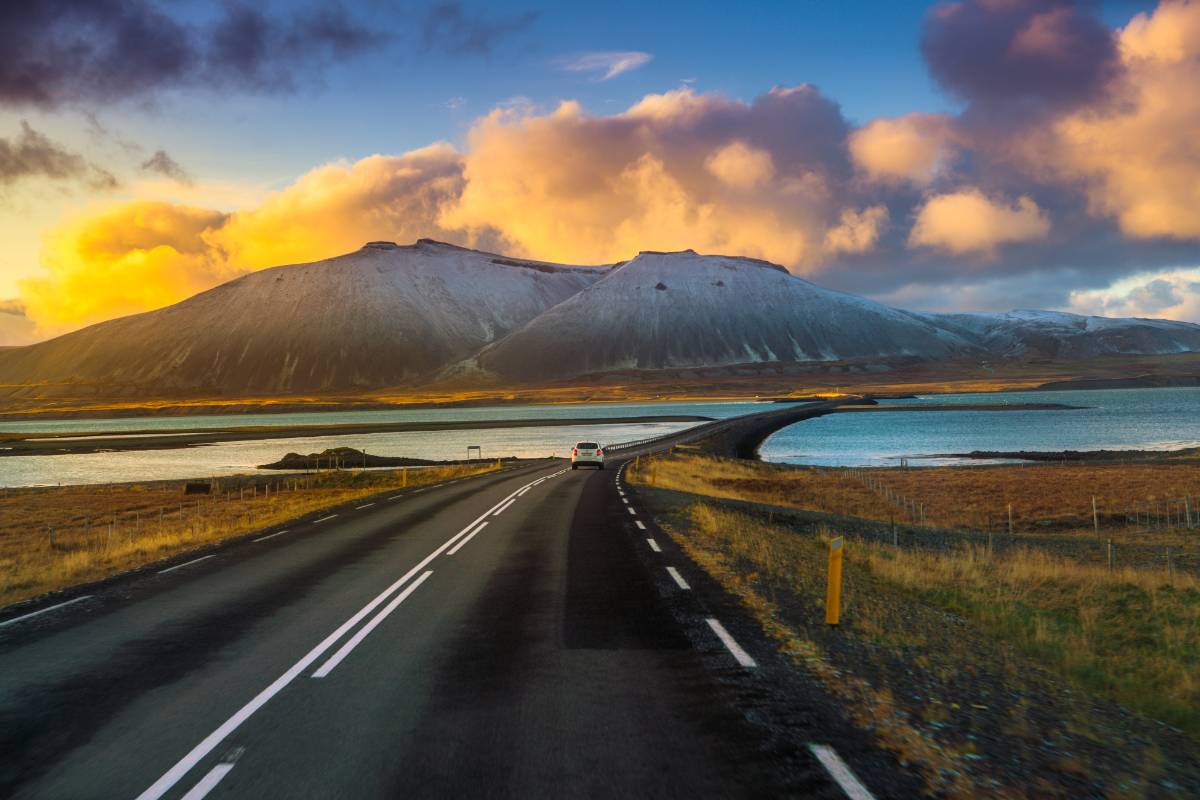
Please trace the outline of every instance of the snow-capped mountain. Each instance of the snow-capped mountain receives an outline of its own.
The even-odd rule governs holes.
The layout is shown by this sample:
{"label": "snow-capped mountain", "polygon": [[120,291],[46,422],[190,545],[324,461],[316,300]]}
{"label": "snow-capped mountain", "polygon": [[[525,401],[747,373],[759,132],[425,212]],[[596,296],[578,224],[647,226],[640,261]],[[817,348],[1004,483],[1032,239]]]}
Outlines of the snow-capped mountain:
{"label": "snow-capped mountain", "polygon": [[1016,310],[1004,313],[921,314],[923,318],[974,343],[996,355],[1008,357],[1030,356],[1071,359],[1114,354],[1136,354],[1157,355],[1200,351],[1200,325],[1167,320],[1086,316],[1063,312],[1028,310]]}
{"label": "snow-capped mountain", "polygon": [[606,273],[605,277],[481,352],[477,360],[482,369],[515,380],[536,380],[622,369],[652,369],[725,365],[773,361],[829,361],[864,357],[940,359],[977,350],[971,342],[922,318],[855,296],[825,289],[792,275],[781,266],[749,258],[699,255],[691,250],[671,253],[645,252]]}
{"label": "snow-capped mountain", "polygon": [[752,258],[644,251],[631,261],[607,267],[568,266],[505,257],[422,239],[409,246],[376,241],[353,253],[319,262],[273,268],[249,274],[164,309],[105,322],[35,345],[0,349],[0,384],[7,394],[133,396],[337,393],[452,377],[459,381],[538,382],[613,371],[732,366],[763,362],[862,361],[1021,358],[1079,358],[1109,354],[1165,354],[1200,350],[1200,325],[1159,320],[1111,319],[1041,311],[1016,311],[1004,314],[925,314],[899,310],[856,296],[818,287],[777,265]]}
{"label": "snow-capped mountain", "polygon": [[446,364],[466,357],[599,279],[603,269],[565,266],[502,257],[424,239],[406,247],[379,241],[350,254],[322,261],[256,271],[163,309],[105,322],[38,344],[0,352],[0,383],[100,385],[123,394],[182,391],[213,393],[297,393],[386,386],[431,373]]}

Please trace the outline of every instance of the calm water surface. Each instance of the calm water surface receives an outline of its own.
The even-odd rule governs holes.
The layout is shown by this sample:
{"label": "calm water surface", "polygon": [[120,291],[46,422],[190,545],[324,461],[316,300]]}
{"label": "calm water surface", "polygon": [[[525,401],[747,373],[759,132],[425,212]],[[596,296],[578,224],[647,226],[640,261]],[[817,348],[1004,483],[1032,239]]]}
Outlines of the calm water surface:
{"label": "calm water surface", "polygon": [[1132,449],[1169,449],[1200,446],[1200,388],[1173,388],[983,394],[933,395],[911,400],[885,401],[892,404],[991,403],[1057,403],[1089,407],[1083,410],[1055,411],[901,412],[837,414],[797,423],[771,436],[761,448],[761,456],[768,461],[831,466],[894,466],[901,457],[920,458],[923,465],[964,463],[962,459],[935,457],[940,454],[978,451]]}
{"label": "calm water surface", "polygon": [[[256,465],[276,461],[287,452],[311,453],[334,447],[348,446],[378,455],[436,459],[464,459],[468,445],[480,445],[485,459],[506,456],[537,457],[567,455],[574,442],[594,439],[606,444],[679,431],[696,423],[651,423],[361,434],[227,442],[180,449],[0,458],[0,487],[176,479],[261,472]],[[80,419],[34,422],[0,422],[0,432],[52,431],[109,434],[132,430],[153,430],[165,433],[178,429],[394,422],[525,419],[599,418],[623,416],[692,415],[722,418],[763,410],[766,405],[746,402],[707,402],[703,403],[636,403],[462,408],[113,419]]]}

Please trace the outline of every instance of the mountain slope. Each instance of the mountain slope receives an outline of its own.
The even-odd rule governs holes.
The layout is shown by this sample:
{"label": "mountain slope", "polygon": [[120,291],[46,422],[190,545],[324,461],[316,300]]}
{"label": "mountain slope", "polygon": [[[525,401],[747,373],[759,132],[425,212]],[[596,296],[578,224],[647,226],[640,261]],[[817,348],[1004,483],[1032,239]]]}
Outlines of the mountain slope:
{"label": "mountain slope", "polygon": [[997,355],[1005,357],[1083,358],[1114,354],[1160,355],[1200,351],[1200,325],[1166,320],[1086,316],[1062,312],[1018,310],[996,314],[973,313],[917,315]]}
{"label": "mountain slope", "polygon": [[272,268],[250,274],[163,309],[105,322],[38,344],[0,352],[0,384],[57,383],[98,385],[130,395],[177,391],[220,393],[295,393],[379,387],[415,378],[469,355],[594,282],[603,270],[510,259],[426,240],[407,246],[372,242],[357,252],[319,262]]}
{"label": "mountain slope", "polygon": [[910,356],[935,360],[976,350],[970,342],[919,317],[858,297],[824,289],[788,273],[784,268],[756,259],[698,255],[690,250],[676,253],[643,252],[630,262],[610,270],[605,277],[484,350],[476,360],[483,369],[515,380],[540,380],[620,369],[657,369],[783,360],[801,361]]}

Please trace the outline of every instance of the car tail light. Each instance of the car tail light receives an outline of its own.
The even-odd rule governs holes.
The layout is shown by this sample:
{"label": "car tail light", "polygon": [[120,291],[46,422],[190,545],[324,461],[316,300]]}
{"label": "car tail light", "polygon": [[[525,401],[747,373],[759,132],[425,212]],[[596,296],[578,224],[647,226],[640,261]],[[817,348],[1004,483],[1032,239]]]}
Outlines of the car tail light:
{"label": "car tail light", "polygon": [[579,455],[577,449],[573,448],[572,453],[573,456]]}
{"label": "car tail light", "polygon": [[602,455],[602,451],[601,450],[597,450],[595,454],[598,456]]}

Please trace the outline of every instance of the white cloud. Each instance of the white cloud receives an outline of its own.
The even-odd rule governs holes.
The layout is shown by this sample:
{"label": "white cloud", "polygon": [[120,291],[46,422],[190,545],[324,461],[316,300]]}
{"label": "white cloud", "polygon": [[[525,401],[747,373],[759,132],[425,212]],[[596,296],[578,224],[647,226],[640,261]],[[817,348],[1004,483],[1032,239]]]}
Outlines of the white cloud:
{"label": "white cloud", "polygon": [[1200,322],[1200,268],[1143,273],[1123,278],[1102,289],[1071,291],[1067,309],[1077,313],[1115,316],[1161,318]]}
{"label": "white cloud", "polygon": [[561,69],[572,72],[598,73],[598,80],[604,81],[609,80],[619,75],[642,67],[654,57],[650,54],[638,51],[594,51],[577,54],[558,62]]}

